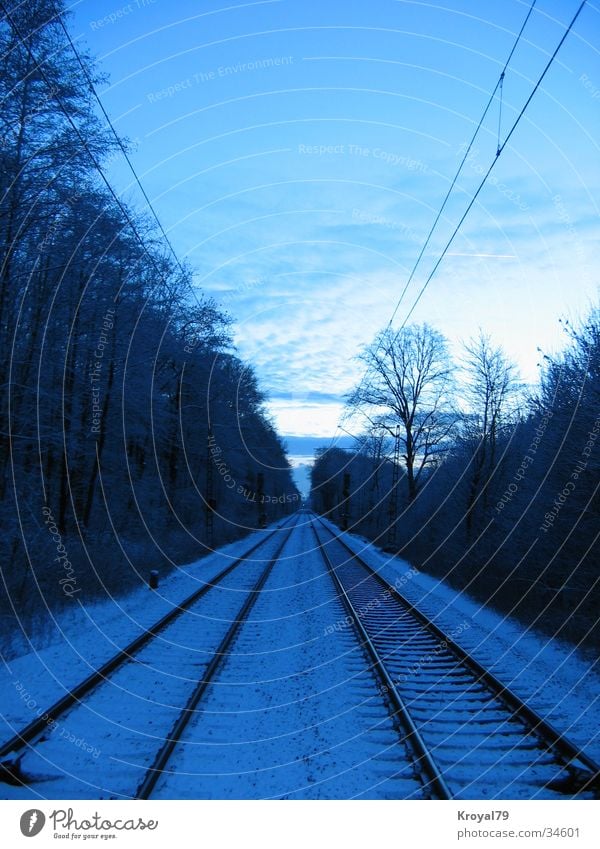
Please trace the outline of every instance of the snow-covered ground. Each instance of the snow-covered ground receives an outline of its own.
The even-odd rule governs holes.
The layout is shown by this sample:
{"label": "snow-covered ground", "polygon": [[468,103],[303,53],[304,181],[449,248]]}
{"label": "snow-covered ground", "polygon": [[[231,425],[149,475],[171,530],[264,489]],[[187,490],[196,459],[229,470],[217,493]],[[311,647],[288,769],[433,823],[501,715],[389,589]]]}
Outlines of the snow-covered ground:
{"label": "snow-covered ground", "polygon": [[203,584],[208,582],[265,536],[266,531],[257,531],[244,539],[231,544],[200,560],[182,567],[163,579],[158,590],[150,590],[144,586],[122,598],[112,598],[86,605],[74,601],[74,610],[65,612],[52,623],[54,637],[51,643],[39,651],[33,643],[29,653],[10,660],[3,658],[0,670],[0,742],[6,740],[69,690],[130,642],[146,628],[170,611]]}
{"label": "snow-covered ground", "polygon": [[21,763],[21,769],[31,780],[31,793],[49,798],[131,798],[185,704],[247,596],[280,543],[278,538],[268,541],[260,551],[260,558],[248,560],[227,575],[205,595],[196,601],[128,661],[114,672],[79,704],[68,710],[42,740],[26,752]]}
{"label": "snow-covered ground", "polygon": [[305,525],[292,535],[224,663],[168,766],[172,774],[161,779],[154,795],[158,798],[289,798],[297,799],[422,798],[422,789],[393,724],[369,664],[352,629],[330,633],[330,626],[346,614],[309,527]]}
{"label": "snow-covered ground", "polygon": [[[266,797],[273,796],[346,798],[363,795],[401,798],[411,793],[408,775],[388,780],[398,768],[398,742],[374,689],[367,681],[364,660],[349,629],[327,633],[327,628],[345,616],[334,597],[318,559],[301,554],[310,548],[307,528],[301,528],[281,565],[275,568],[247,623],[241,629],[231,657],[202,702],[202,710],[173,761],[179,775],[157,787],[158,794],[174,798]],[[344,534],[347,543],[466,648],[559,729],[600,760],[600,678],[595,663],[568,646],[528,630],[515,621],[481,607],[476,601],[381,551],[359,537]],[[55,622],[56,638],[51,646],[5,662],[0,672],[0,741],[5,740],[165,613],[265,536],[259,532],[175,572],[162,581],[159,591],[142,588],[123,599],[79,607]],[[89,719],[71,724],[60,720],[45,746],[70,745],[73,779],[65,780],[66,764],[57,769],[51,762],[59,751],[48,748],[46,764],[23,761],[24,769],[48,777],[27,790],[0,785],[3,798],[99,796],[129,792],[131,777],[150,756],[131,747],[132,739],[150,740],[147,722],[156,722],[157,736],[162,714],[181,697],[194,672],[179,670],[178,663],[201,664],[211,641],[207,621],[225,622],[232,613],[212,604],[203,608],[201,630],[198,617],[181,617],[185,621],[160,664],[152,652],[120,682],[123,689],[131,689],[155,675],[154,705],[121,717],[123,743],[116,761],[110,723]],[[111,700],[98,691],[97,714],[107,713]],[[300,514],[301,525],[309,515]]]}
{"label": "snow-covered ground", "polygon": [[459,593],[442,581],[416,570],[408,562],[379,550],[363,537],[341,532],[333,523],[325,522],[331,529],[342,536],[349,546],[391,583],[395,583],[401,593],[412,603],[433,619],[440,628],[450,635],[465,649],[546,719],[586,751],[596,762],[600,762],[600,664],[598,658],[591,658],[589,652],[583,655],[572,646],[527,628],[516,620],[485,607],[465,593]]}

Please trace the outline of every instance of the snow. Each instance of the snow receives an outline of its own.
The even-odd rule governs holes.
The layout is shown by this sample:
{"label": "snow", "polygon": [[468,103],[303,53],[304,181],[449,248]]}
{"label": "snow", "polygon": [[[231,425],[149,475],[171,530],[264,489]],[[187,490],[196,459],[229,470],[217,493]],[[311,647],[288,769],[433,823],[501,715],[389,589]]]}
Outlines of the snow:
{"label": "snow", "polygon": [[170,764],[171,775],[163,777],[157,786],[156,798],[286,798],[290,799],[359,798],[421,798],[422,790],[413,773],[369,665],[352,630],[332,634],[328,628],[345,614],[320,552],[316,551],[313,533],[305,524],[291,538],[226,660]]}
{"label": "snow", "polygon": [[245,562],[219,582],[208,594],[197,601],[129,661],[112,673],[107,681],[87,696],[82,704],[69,710],[60,720],[60,727],[45,735],[45,739],[25,754],[21,765],[24,773],[37,779],[31,787],[50,798],[130,798],[154,759],[164,737],[172,727],[196,682],[201,675],[247,594],[265,567],[262,557],[272,557],[279,540],[271,539],[254,560]]}
{"label": "snow", "polygon": [[335,525],[326,522],[352,549],[391,583],[396,583],[399,590],[409,601],[433,619],[437,625],[541,715],[574,742],[596,761],[600,763],[600,670],[599,659],[580,652],[573,646],[535,631],[512,618],[485,607],[465,593],[458,592],[444,582],[417,570],[406,561],[381,551],[364,538],[340,531]]}
{"label": "snow", "polygon": [[[284,560],[276,565],[217,678],[209,688],[170,765],[177,773],[159,781],[156,794],[165,798],[406,798],[416,793],[415,783],[392,725],[351,629],[332,628],[346,617],[318,556],[312,556],[308,527],[301,527],[288,544]],[[39,779],[26,789],[0,785],[3,798],[105,798],[131,795],[166,728],[203,667],[211,649],[241,603],[241,594],[255,580],[267,554],[261,551],[242,579],[236,569],[222,591],[211,591],[204,600],[213,600],[179,619],[176,628],[98,688],[85,706],[73,709],[46,735],[47,740],[23,758],[23,769]],[[356,536],[345,533],[347,543],[476,658],[594,758],[600,761],[600,681],[595,660],[489,609]],[[54,644],[9,661],[0,669],[1,737],[4,741],[140,633],[265,536],[263,530],[168,575],[156,592],[143,587],[125,597],[78,608],[55,623],[56,637]],[[282,538],[279,533],[269,548],[271,553]]]}
{"label": "snow", "polygon": [[135,638],[147,627],[158,620],[202,585],[208,582],[265,536],[265,531],[258,531],[243,539],[224,547],[204,558],[179,568],[162,580],[158,590],[151,591],[145,585],[121,598],[114,597],[87,605],[76,602],[75,609],[54,620],[55,633],[53,643],[38,651],[33,643],[28,654],[9,660],[3,658],[0,670],[0,741],[8,739],[14,732],[34,719],[38,710],[45,708],[60,698],[75,684],[87,676]]}
{"label": "snow", "polygon": [[[314,544],[306,526],[293,535],[282,559],[278,560],[255,606],[253,618],[244,624],[221,673],[227,683],[212,687],[191,730],[191,742],[183,741],[171,763],[177,774],[158,794],[170,798],[251,798],[255,797],[342,798],[364,795],[380,798],[419,797],[422,791],[359,645],[350,630],[340,641],[327,633],[327,627],[344,613],[320,555],[304,556]],[[53,732],[23,757],[22,769],[36,780],[27,788],[6,788],[9,798],[40,794],[47,798],[125,798],[133,794],[173,722],[241,604],[239,596],[253,586],[279,542],[279,535],[254,564],[245,564],[230,574],[219,586],[170,626],[163,640],[151,644],[88,697],[83,705],[70,710]],[[198,740],[197,724],[201,724],[204,736]]]}

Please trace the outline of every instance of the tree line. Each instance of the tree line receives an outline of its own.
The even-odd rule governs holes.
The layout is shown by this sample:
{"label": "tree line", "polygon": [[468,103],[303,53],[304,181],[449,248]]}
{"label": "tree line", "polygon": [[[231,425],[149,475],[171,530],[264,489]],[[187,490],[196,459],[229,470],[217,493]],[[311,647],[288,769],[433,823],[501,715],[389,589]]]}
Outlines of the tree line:
{"label": "tree line", "polygon": [[352,452],[328,446],[318,450],[312,474],[312,506],[341,525],[371,538],[390,551],[498,609],[554,635],[588,645],[597,644],[599,635],[600,435],[600,310],[596,308],[577,326],[563,322],[567,342],[561,354],[542,356],[539,386],[527,389],[520,383],[517,368],[483,332],[463,346],[461,361],[452,361],[446,339],[428,324],[408,326],[397,332],[388,327],[364,351],[365,377],[348,397],[348,408],[365,428]]}
{"label": "tree line", "polygon": [[2,506],[3,587],[0,598],[1,621],[14,625],[14,610],[26,618],[67,601],[64,563],[81,600],[145,581],[149,566],[177,564],[290,512],[298,498],[283,445],[265,410],[265,400],[252,369],[234,354],[230,320],[213,300],[194,289],[192,271],[174,258],[150,221],[121,202],[102,179],[102,166],[124,146],[98,117],[89,80],[96,84],[101,80],[89,55],[81,56],[86,73],[65,37],[63,0],[2,1],[0,7],[0,365],[1,372],[0,495]]}

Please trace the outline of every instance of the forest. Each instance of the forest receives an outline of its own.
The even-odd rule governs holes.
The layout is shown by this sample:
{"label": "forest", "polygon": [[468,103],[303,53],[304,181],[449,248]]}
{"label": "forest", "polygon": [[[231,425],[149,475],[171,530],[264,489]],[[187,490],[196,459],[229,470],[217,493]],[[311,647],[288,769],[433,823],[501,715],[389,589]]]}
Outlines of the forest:
{"label": "forest", "polygon": [[0,439],[3,585],[0,594],[0,629],[4,635],[41,626],[59,607],[125,591],[146,581],[151,567],[163,572],[295,510],[299,499],[282,443],[266,411],[264,397],[252,368],[235,356],[230,318],[194,285],[193,270],[180,262],[150,216],[125,203],[107,180],[105,168],[128,147],[100,115],[93,88],[102,80],[91,57],[74,53],[68,37],[62,0],[2,1],[0,28],[0,161],[0,349],[2,424]]}
{"label": "forest", "polygon": [[565,349],[557,355],[541,354],[539,386],[526,388],[503,350],[483,333],[466,343],[459,358],[452,359],[446,339],[428,324],[407,326],[396,332],[387,327],[361,355],[366,375],[346,400],[353,422],[362,422],[363,432],[350,452],[327,444],[318,451],[312,474],[312,501],[314,508],[343,527],[361,534],[427,572],[478,598],[482,602],[557,637],[582,645],[598,644],[600,525],[600,310],[594,307],[579,324],[563,321]]}

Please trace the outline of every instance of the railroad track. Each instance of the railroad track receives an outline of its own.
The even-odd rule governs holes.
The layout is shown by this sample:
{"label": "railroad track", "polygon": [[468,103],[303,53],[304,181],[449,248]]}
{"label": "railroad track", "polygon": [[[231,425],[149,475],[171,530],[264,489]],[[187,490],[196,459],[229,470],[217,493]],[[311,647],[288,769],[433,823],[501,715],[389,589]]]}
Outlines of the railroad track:
{"label": "railroad track", "polygon": [[147,770],[134,796],[138,799],[149,799],[157,783],[165,772],[170,759],[188,724],[195,714],[200,700],[210,685],[217,671],[226,658],[230,647],[241,627],[246,620],[271,572],[294,529],[293,525],[280,542],[274,554],[269,560],[251,589],[237,615],[228,628],[201,677],[197,682],[185,706],[175,721],[171,729],[157,753],[152,764]]}
{"label": "railroad track", "polygon": [[423,782],[440,798],[597,798],[600,787],[600,767],[478,662],[353,551],[340,536],[319,519],[319,529],[312,523],[317,543],[345,601],[348,614],[372,660],[398,721],[402,724],[418,770],[423,774]]}
{"label": "railroad track", "polygon": [[[351,724],[326,733],[325,751],[313,756],[316,762],[333,752],[339,765],[312,788],[299,786],[290,793],[319,792],[318,785],[335,787],[336,776],[358,770],[357,787],[368,787],[372,771],[387,798],[487,798],[589,798],[598,793],[599,767],[530,708],[380,576],[324,523],[301,513],[266,536],[3,745],[0,752],[0,779],[15,785],[31,785],[32,794],[42,796],[49,786],[61,798],[113,797],[146,799],[169,790],[171,777],[190,776],[200,768],[198,798],[202,798],[202,776],[218,775],[219,757],[213,735],[215,721],[222,722],[219,733],[226,741],[233,732],[230,717],[237,715],[220,691],[238,690],[244,680],[260,681],[260,670],[251,667],[254,648],[277,646],[279,622],[287,619],[277,600],[278,587],[289,590],[287,618],[298,616],[296,587],[301,588],[304,559],[314,547],[298,538],[291,558],[299,583],[285,587],[289,568],[272,573],[301,517],[309,518],[302,532],[313,534],[327,570],[311,559],[311,569],[322,583],[300,602],[330,618],[333,608],[345,613],[335,638],[319,644],[309,628],[304,638],[313,656],[289,661],[295,670],[272,681],[302,681],[292,698],[321,705],[307,725],[283,779],[274,781],[274,788],[294,781],[292,765],[306,761],[311,728],[326,728],[338,708],[353,717]],[[55,739],[61,722],[72,736],[97,731],[106,748],[100,770],[110,787],[95,787],[88,757]],[[248,711],[259,718],[248,739],[269,744],[272,703],[290,701],[283,683],[267,693],[268,707]],[[311,696],[310,669],[325,665],[337,683],[318,679]],[[297,631],[292,631],[275,653],[303,644]],[[257,769],[253,745],[247,754],[246,775]],[[218,604],[202,604],[206,594],[222,590]],[[47,777],[40,773],[40,764],[52,764],[59,773]],[[183,770],[174,753],[189,760]],[[354,738],[363,750],[357,763]],[[226,687],[210,688],[219,676]],[[249,615],[259,600],[260,613]],[[32,770],[32,759],[38,764],[37,777]],[[270,750],[276,763],[280,751]],[[264,591],[268,579],[273,592]]]}
{"label": "railroad track", "polygon": [[[163,794],[171,778],[179,778],[171,762],[175,752],[181,753],[181,745],[188,726],[196,719],[205,720],[199,704],[234,653],[233,643],[242,631],[249,631],[246,637],[253,645],[261,622],[248,623],[249,615],[297,525],[295,521],[284,532],[268,559],[251,569],[251,581],[243,588],[244,602],[232,600],[231,611],[225,619],[221,604],[219,638],[215,640],[215,628],[204,643],[205,660],[194,668],[194,648],[188,627],[174,639],[172,630],[183,617],[168,615],[45,713],[44,721],[32,723],[4,745],[2,750],[14,755],[23,749],[29,754],[40,747],[39,762],[56,765],[61,772],[55,792],[62,798],[80,795],[69,790],[69,780],[89,773],[89,767],[67,758],[68,767],[57,758],[47,731],[48,724],[63,717],[69,728],[74,714],[79,717],[79,726],[84,733],[89,726],[89,713],[98,713],[122,731],[104,754],[107,761],[99,771],[112,774],[107,792],[111,797],[150,799],[158,785]],[[329,651],[345,659],[346,668],[339,673],[342,687],[355,685],[356,721],[363,724],[362,737],[374,735],[367,759],[354,753],[354,721],[342,733],[342,742],[333,746],[337,750],[349,740],[351,768],[369,769],[374,761],[380,771],[376,779],[363,774],[361,783],[399,787],[399,798],[419,798],[423,796],[421,776],[412,767],[410,755],[397,736],[371,670],[352,634],[330,642]],[[137,713],[131,728],[124,719],[123,708],[132,696],[121,686],[118,700],[101,697],[108,688],[102,684],[115,684],[115,673],[122,672],[128,681],[139,666],[144,687],[134,678],[134,705],[143,690],[149,704],[155,705],[158,697],[152,688],[150,660],[142,656],[144,649],[152,649],[152,642],[158,635],[181,641],[185,656],[185,668],[174,662],[178,677],[188,686],[175,691],[175,678],[167,682],[171,710],[158,717],[160,728],[154,735],[146,728],[144,748],[139,745],[140,728],[148,726],[151,717]],[[211,587],[219,586],[248,558],[275,536],[276,530],[213,579]],[[37,795],[41,796],[52,776],[42,776],[41,781],[13,774],[16,783],[29,784]],[[208,586],[185,600],[180,612],[194,613],[194,607],[208,591]],[[198,737],[212,733],[210,711],[207,725],[192,730],[193,750],[197,748]],[[335,715],[338,707],[326,692],[327,713]],[[281,786],[289,787],[294,779],[284,769]],[[299,744],[302,755],[297,762],[304,762],[307,742],[303,738]],[[194,768],[203,770],[202,758],[193,752]],[[132,736],[138,741],[135,753],[126,750]],[[89,788],[82,796],[95,795],[93,783],[83,781]],[[323,610],[324,621],[329,622],[331,614]],[[191,620],[191,628],[198,632],[198,622]],[[184,770],[186,785],[191,774]],[[337,599],[337,590],[327,591]],[[318,667],[321,657],[312,662]]]}
{"label": "railroad track", "polygon": [[137,792],[138,798],[347,798],[423,799],[436,795],[424,785],[422,773],[414,769],[414,755],[381,689],[372,661],[352,629],[333,635],[330,624],[345,616],[345,607],[338,588],[315,549],[310,519],[295,528],[292,543],[286,539],[275,556],[278,565],[263,576],[251,603],[253,611],[230,630],[182,718]]}
{"label": "railroad track", "polygon": [[[44,711],[38,711],[39,716],[0,745],[0,781],[15,786],[35,784],[36,780],[22,764],[23,757],[38,748],[47,748],[57,727],[68,728],[73,712],[85,707],[91,699],[113,684],[121,694],[127,694],[137,702],[130,711],[130,717],[140,717],[140,707],[148,707],[154,697],[151,690],[145,697],[128,691],[130,681],[137,682],[136,673],[141,672],[140,679],[152,677],[152,650],[155,642],[172,647],[174,655],[179,654],[187,667],[171,672],[171,680],[183,685],[178,690],[189,690],[189,681],[200,682],[210,673],[212,663],[224,646],[226,637],[246,614],[279,552],[291,534],[297,521],[297,515],[293,517],[268,533],[243,554],[189,596]],[[186,638],[190,629],[198,631],[198,616],[205,596],[220,590],[228,590],[229,609],[223,619],[208,622],[207,645],[195,645]],[[260,550],[269,549],[283,531],[284,537],[277,546],[275,558],[269,553],[266,562],[259,557]],[[152,748],[162,750],[165,741],[151,732],[147,735]],[[52,750],[41,755],[41,763],[52,764]],[[184,717],[190,709],[191,698],[182,712]],[[207,663],[202,659],[210,654],[213,660]],[[122,719],[115,719],[112,724],[123,725]],[[239,593],[245,596],[240,610]],[[112,694],[105,703],[109,704],[115,701]],[[44,781],[55,779],[42,773]],[[163,708],[173,708],[170,704],[161,704]],[[198,665],[202,671],[198,680]],[[73,731],[64,736],[74,737]],[[150,770],[157,770],[154,762]],[[160,739],[160,747],[155,744]],[[103,703],[100,697],[100,710]]]}

